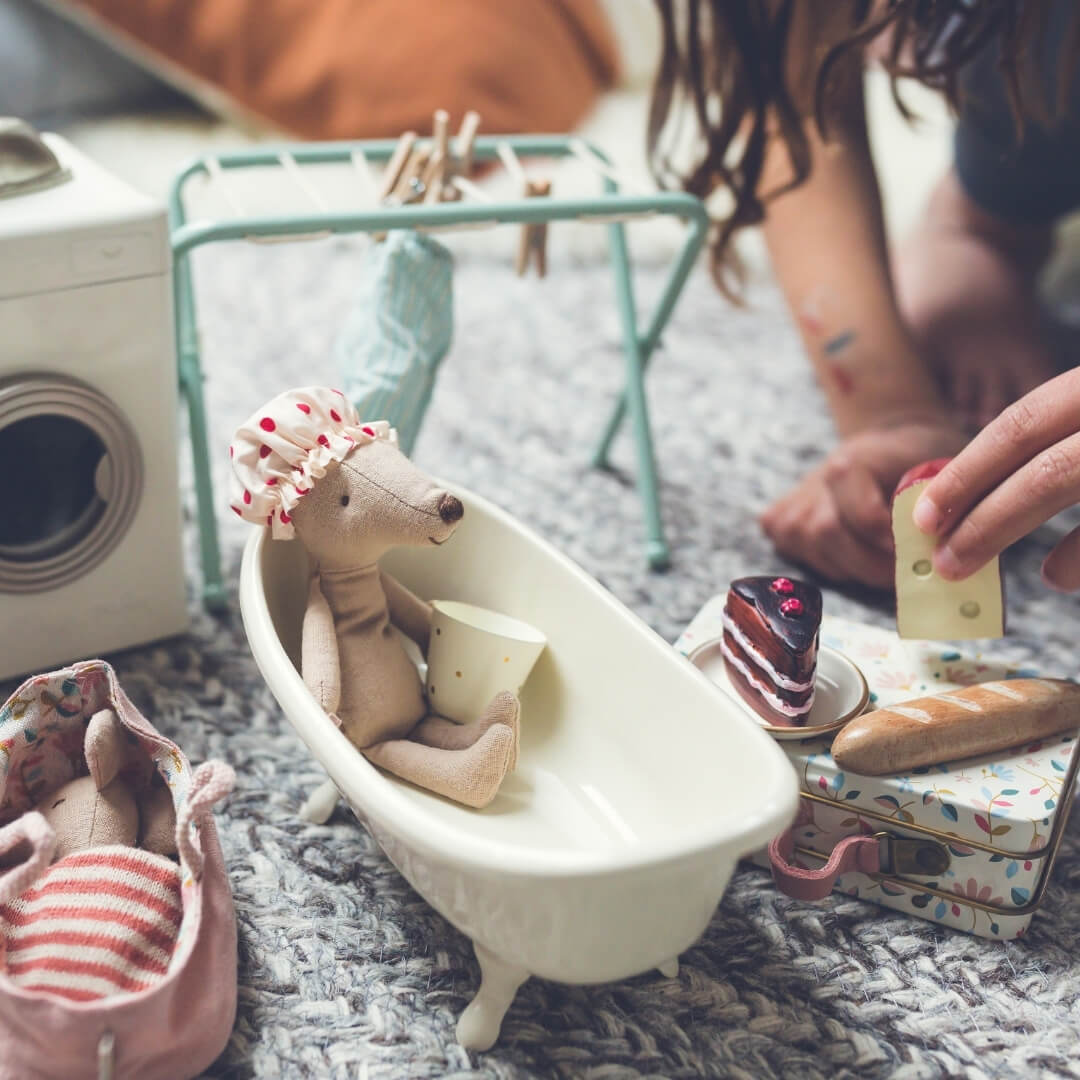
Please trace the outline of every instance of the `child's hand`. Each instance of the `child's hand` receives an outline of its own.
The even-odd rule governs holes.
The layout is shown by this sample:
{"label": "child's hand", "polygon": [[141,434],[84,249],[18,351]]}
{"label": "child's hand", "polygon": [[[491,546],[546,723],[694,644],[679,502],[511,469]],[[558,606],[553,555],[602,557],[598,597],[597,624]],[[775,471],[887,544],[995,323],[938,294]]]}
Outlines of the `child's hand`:
{"label": "child's hand", "polygon": [[[1080,499],[1080,368],[1050,380],[1007,409],[975,438],[924,490],[914,510],[915,523],[924,531],[946,538],[935,554],[934,563],[941,576],[954,581],[970,575],[1009,545]],[[1058,544],[1043,563],[1043,576],[1049,585],[1069,592],[1080,588],[1080,529],[1075,529]]]}
{"label": "child's hand", "polygon": [[894,581],[894,559],[890,505],[893,488],[907,469],[923,461],[954,454],[962,448],[966,440],[962,433],[937,419],[903,423],[893,427],[866,430],[846,439],[821,465],[806,475],[796,488],[764,512],[759,521],[781,555],[806,565],[833,581],[849,581],[889,589]]}

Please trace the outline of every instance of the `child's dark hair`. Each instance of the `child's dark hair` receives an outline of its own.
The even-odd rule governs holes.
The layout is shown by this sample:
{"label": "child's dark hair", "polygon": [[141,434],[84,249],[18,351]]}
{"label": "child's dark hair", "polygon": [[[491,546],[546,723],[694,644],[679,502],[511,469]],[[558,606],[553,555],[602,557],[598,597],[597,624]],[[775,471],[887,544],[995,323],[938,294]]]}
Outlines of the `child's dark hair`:
{"label": "child's dark hair", "polygon": [[[909,77],[942,90],[953,107],[959,105],[958,71],[982,49],[998,47],[999,63],[1017,125],[1024,115],[1043,118],[1062,106],[1080,54],[1080,14],[1074,17],[1061,53],[1058,91],[1047,100],[1037,63],[1030,62],[1044,31],[1046,4],[1038,0],[679,0],[657,0],[663,31],[662,57],[651,105],[647,135],[651,167],[663,185],[678,185],[703,198],[722,187],[730,192],[730,210],[714,224],[711,246],[713,275],[727,295],[735,296],[742,279],[729,246],[736,229],[762,221],[765,200],[802,183],[810,173],[811,151],[804,124],[810,114],[825,135],[836,90],[852,77],[861,77],[863,47],[870,42],[888,41],[882,60],[893,79],[894,98],[906,114],[896,90],[896,78]],[[801,86],[792,86],[789,39],[798,18],[806,19],[809,8],[827,15],[834,40],[802,41],[811,70]],[[673,118],[689,106],[700,134],[700,149],[688,171],[680,172],[671,164]],[[768,139],[782,138],[791,162],[791,181],[764,196],[759,189]]]}

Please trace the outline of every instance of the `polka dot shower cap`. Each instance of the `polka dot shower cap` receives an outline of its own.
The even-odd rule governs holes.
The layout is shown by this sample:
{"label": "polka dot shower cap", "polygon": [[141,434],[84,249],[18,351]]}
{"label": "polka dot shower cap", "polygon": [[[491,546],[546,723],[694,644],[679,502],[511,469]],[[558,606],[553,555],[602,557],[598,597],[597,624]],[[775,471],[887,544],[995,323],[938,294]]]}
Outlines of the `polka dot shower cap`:
{"label": "polka dot shower cap", "polygon": [[385,421],[361,422],[354,407],[339,390],[320,387],[307,387],[290,390],[272,399],[237,429],[229,449],[234,473],[234,489],[230,507],[238,516],[257,524],[271,525],[274,539],[293,539],[294,533],[290,511],[324,474],[331,463],[342,461],[355,446],[381,439],[397,444],[396,432]]}

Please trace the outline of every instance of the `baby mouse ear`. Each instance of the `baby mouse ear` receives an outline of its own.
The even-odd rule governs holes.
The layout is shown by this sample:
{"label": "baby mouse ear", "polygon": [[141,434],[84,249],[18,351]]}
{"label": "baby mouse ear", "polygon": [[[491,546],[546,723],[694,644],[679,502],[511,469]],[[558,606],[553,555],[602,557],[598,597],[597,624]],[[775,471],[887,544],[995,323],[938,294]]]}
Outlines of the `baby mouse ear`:
{"label": "baby mouse ear", "polygon": [[84,745],[85,754],[90,773],[98,790],[104,789],[116,776],[124,761],[125,755],[125,733],[120,720],[112,709],[106,708],[93,715],[87,728]]}

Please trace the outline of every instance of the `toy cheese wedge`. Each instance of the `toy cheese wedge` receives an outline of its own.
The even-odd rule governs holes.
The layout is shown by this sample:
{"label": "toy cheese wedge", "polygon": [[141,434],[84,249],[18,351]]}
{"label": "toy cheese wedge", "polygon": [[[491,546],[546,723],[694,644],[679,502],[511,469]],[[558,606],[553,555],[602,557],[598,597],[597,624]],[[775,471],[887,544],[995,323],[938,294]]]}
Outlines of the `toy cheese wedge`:
{"label": "toy cheese wedge", "polygon": [[936,539],[917,528],[912,518],[913,508],[925,484],[945,466],[949,459],[939,459],[914,467],[902,477],[895,491],[892,506],[892,519],[896,559],[895,577],[898,633],[901,638],[952,640],[1001,637],[1005,633],[1003,590],[999,561],[997,556],[970,577],[958,582],[946,581],[934,571],[932,560]]}

